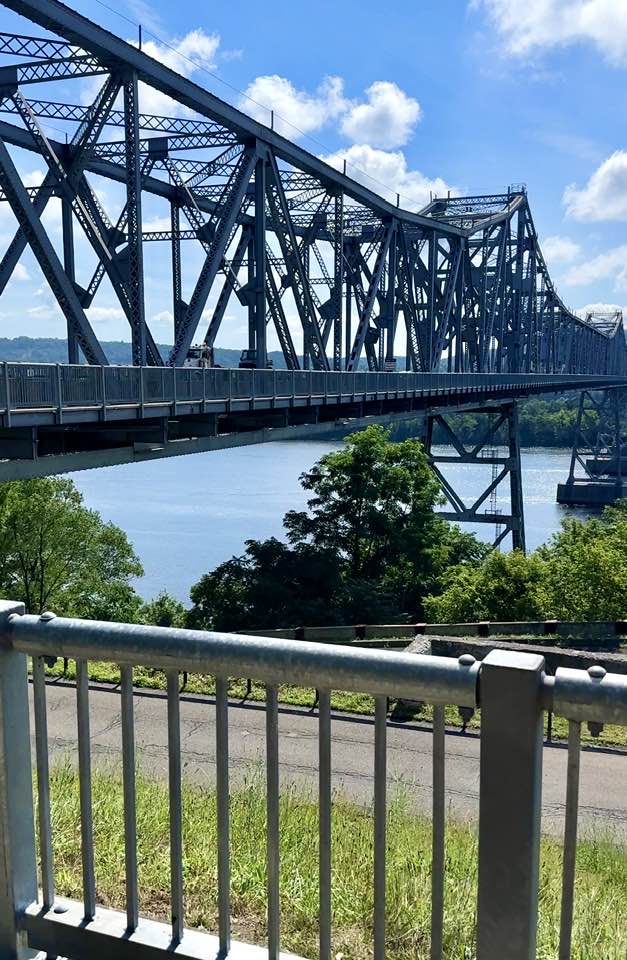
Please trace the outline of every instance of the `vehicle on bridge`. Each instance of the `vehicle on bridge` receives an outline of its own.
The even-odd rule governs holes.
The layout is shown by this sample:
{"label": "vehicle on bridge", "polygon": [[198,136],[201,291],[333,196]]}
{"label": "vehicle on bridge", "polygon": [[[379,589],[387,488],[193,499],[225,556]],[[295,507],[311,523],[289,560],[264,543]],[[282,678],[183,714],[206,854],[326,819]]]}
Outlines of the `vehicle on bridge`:
{"label": "vehicle on bridge", "polygon": [[183,365],[186,368],[208,369],[216,366],[214,362],[214,348],[209,346],[204,342],[201,344],[190,347]]}

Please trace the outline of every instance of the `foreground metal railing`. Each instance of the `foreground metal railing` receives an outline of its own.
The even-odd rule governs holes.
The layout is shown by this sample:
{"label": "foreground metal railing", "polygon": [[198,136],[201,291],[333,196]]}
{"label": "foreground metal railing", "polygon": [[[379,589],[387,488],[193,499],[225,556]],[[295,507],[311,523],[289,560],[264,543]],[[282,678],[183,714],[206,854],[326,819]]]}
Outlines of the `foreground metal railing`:
{"label": "foreground metal railing", "polygon": [[[319,689],[319,957],[331,958],[331,689],[365,692],[374,696],[374,958],[381,960],[386,956],[386,698],[398,697],[434,703],[431,960],[443,960],[445,844],[445,704],[482,710],[476,954],[478,960],[530,960],[535,957],[540,839],[543,711],[549,709],[570,719],[560,960],[570,958],[573,914],[581,722],[627,724],[627,679],[594,666],[589,671],[559,670],[554,678],[545,677],[541,656],[494,651],[480,665],[468,654],[458,660],[284,640],[65,619],[49,614],[25,617],[22,604],[0,603],[0,959],[33,956],[29,949],[78,960],[158,958],[175,950],[177,957],[190,958],[258,953],[276,960],[280,951],[279,773],[278,684],[296,682]],[[228,676],[251,676],[266,684],[267,885],[268,950],[231,942],[230,898]],[[218,937],[185,929],[181,790],[182,786],[178,674],[184,670],[215,675],[218,902]],[[133,666],[156,666],[166,671],[169,766],[171,928],[140,917],[137,863]],[[88,661],[116,661],[121,667],[120,708],[122,733],[126,893],[126,914],[97,907],[92,815]],[[75,658],[83,903],[61,900],[56,896],[49,777],[45,659],[53,657]],[[29,711],[28,657],[32,657],[32,671],[39,848],[39,865],[36,856]]]}

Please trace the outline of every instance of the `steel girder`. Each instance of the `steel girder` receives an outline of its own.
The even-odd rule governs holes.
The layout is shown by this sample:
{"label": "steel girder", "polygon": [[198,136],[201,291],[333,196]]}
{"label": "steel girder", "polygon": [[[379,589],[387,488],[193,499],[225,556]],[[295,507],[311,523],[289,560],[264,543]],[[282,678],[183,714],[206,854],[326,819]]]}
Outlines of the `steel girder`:
{"label": "steel girder", "polygon": [[[621,317],[575,317],[559,299],[543,259],[524,187],[483,197],[436,198],[420,213],[400,209],[269,129],[54,0],[6,0],[5,5],[55,35],[46,37],[0,34],[0,53],[18,60],[0,69],[0,108],[18,122],[0,121],[2,200],[9,201],[21,227],[0,261],[0,296],[27,244],[32,248],[68,322],[68,350],[75,359],[77,342],[89,362],[102,362],[103,355],[85,315],[106,276],[131,326],[134,364],[163,362],[146,322],[144,242],[169,242],[173,317],[171,364],[183,363],[215,288],[216,298],[207,326],[206,341],[216,344],[232,294],[248,312],[248,344],[260,366],[267,364],[267,327],[273,325],[288,368],[302,365],[293,338],[301,332],[304,367],[356,371],[366,360],[370,369],[393,368],[400,324],[404,325],[406,369],[490,372],[627,374],[627,351]],[[82,76],[105,74],[102,91],[91,107],[23,96],[23,85]],[[50,170],[39,188],[25,188],[8,151],[13,146],[36,151]],[[183,119],[140,112],[141,83],[147,84],[188,108]],[[62,200],[64,270],[39,218],[52,196]],[[110,217],[90,180],[95,175],[123,184],[127,198],[121,213]],[[170,229],[143,230],[142,198],[150,195],[168,203]],[[77,224],[99,260],[87,278],[75,242]],[[183,240],[200,243],[205,257],[200,272],[191,278]],[[68,124],[67,145],[45,136],[41,122],[49,117]],[[122,130],[118,139],[102,137],[105,126]],[[181,212],[190,228],[181,229]]]}

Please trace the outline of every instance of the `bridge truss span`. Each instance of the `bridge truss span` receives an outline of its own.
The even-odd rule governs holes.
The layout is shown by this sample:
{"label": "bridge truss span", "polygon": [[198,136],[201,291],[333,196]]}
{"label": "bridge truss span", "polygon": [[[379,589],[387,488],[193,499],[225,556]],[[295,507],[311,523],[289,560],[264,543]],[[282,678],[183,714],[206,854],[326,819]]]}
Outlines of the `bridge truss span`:
{"label": "bridge truss span", "polygon": [[[258,368],[267,367],[270,331],[274,331],[288,369],[355,373],[367,363],[369,371],[394,371],[398,354],[404,355],[407,371],[492,374],[627,375],[627,350],[621,317],[578,317],[568,310],[556,292],[543,257],[524,187],[493,196],[436,198],[421,212],[406,211],[172,70],[55,0],[5,0],[4,5],[46,32],[46,36],[0,34],[0,110],[0,199],[10,205],[19,227],[0,257],[0,298],[27,246],[35,257],[67,323],[69,361],[105,366],[109,360],[90,321],[90,311],[104,294],[114,296],[129,326],[134,366],[182,366],[194,341],[216,346],[235,316],[247,331],[242,345]],[[159,304],[172,315],[171,352],[163,357],[147,321],[147,261],[154,242],[168,249],[167,303]],[[41,185],[26,185],[14,155],[23,150],[34,152],[47,171]],[[89,106],[49,94],[53,82],[65,92],[86,76],[98,91]],[[170,99],[170,116],[142,111],[142,96],[147,86]],[[62,205],[62,245],[41,218],[51,198]],[[115,210],[107,209],[99,185],[111,183],[124,198]],[[156,225],[143,215],[145,205],[159,201],[164,215]],[[49,120],[64,126],[67,142],[50,135]]]}

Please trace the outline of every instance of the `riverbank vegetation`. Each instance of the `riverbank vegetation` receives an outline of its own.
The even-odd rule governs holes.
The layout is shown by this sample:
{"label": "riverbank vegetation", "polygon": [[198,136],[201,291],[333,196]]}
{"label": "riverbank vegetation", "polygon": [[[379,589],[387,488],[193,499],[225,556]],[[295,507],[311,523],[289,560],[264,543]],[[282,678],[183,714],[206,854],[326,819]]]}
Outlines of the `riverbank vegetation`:
{"label": "riverbank vegetation", "polygon": [[[408,795],[398,791],[390,800],[388,818],[387,869],[387,953],[391,960],[425,960],[429,957],[431,821],[413,811]],[[332,851],[333,955],[360,960],[372,957],[373,855],[372,811],[358,806],[336,793],[332,809]],[[624,846],[602,836],[578,842],[573,960],[619,960],[627,953],[627,859]],[[293,788],[283,792],[280,799],[281,921],[282,948],[304,957],[318,954],[318,806],[312,794]],[[231,896],[234,939],[263,945],[266,936],[265,789],[262,779],[253,778],[233,786],[230,797],[231,859]],[[216,796],[211,788],[184,783],[183,791],[185,925],[217,930]],[[167,786],[140,774],[137,780],[137,811],[140,906],[142,914],[167,922],[171,906],[163,879],[169,872],[169,811]],[[447,829],[444,942],[445,954],[451,960],[465,960],[473,956],[477,874],[477,842],[474,827],[450,820]],[[114,770],[96,770],[93,777],[93,802],[97,900],[105,906],[125,909],[123,801],[120,781]],[[54,847],[58,895],[81,899],[80,816],[78,776],[68,764],[53,769],[51,790],[54,813]],[[557,955],[560,909],[562,845],[544,837],[541,848],[540,906],[538,957],[547,958]]]}
{"label": "riverbank vegetation", "polygon": [[432,622],[470,622],[480,620],[521,620],[554,619],[570,621],[622,620],[627,618],[627,502],[623,501],[615,506],[606,508],[602,515],[584,521],[574,518],[564,520],[560,531],[552,536],[548,542],[526,556],[518,551],[507,554],[491,552],[479,564],[461,564],[449,567],[440,581],[441,592],[425,599],[426,616]]}
{"label": "riverbank vegetation", "polygon": [[307,509],[284,514],[285,539],[248,540],[243,554],[222,563],[192,586],[190,609],[165,593],[145,603],[135,587],[143,569],[125,533],[85,507],[80,494],[69,479],[49,478],[0,484],[0,592],[4,597],[24,602],[30,614],[50,609],[61,615],[230,631],[362,623],[446,622],[555,619],[588,621],[627,619],[627,502],[585,521],[568,518],[546,544],[529,554],[497,552],[439,516],[436,511],[444,500],[421,443],[414,439],[391,443],[387,429],[374,425],[349,437],[342,448],[327,454],[300,478],[308,497]]}
{"label": "riverbank vegetation", "polygon": [[301,476],[301,485],[310,495],[306,511],[288,511],[283,520],[288,542],[247,540],[245,555],[225,562],[204,577],[191,589],[190,626],[228,630],[358,622],[395,622],[422,619],[424,598],[434,592],[448,567],[478,563],[489,550],[473,536],[442,520],[433,510],[444,501],[422,445],[414,438],[392,444],[384,427],[374,425],[348,438],[343,449],[326,454],[310,471]]}
{"label": "riverbank vegetation", "polygon": [[607,509],[602,516],[583,521],[568,517],[549,542],[526,556],[518,551],[506,554],[494,551],[433,513],[443,500],[421,445],[413,439],[391,444],[384,428],[373,426],[349,439],[342,450],[325,455],[300,481],[311,495],[306,511],[286,513],[284,521],[288,542],[248,540],[245,554],[220,565],[191,588],[190,625],[223,630],[257,629],[354,623],[511,621],[546,619],[581,620],[618,620],[627,618],[627,502]]}
{"label": "riverbank vegetation", "polygon": [[[542,398],[533,396],[520,400],[518,404],[518,438],[521,447],[571,448],[575,437],[579,398],[577,394],[570,394],[563,397]],[[463,441],[467,444],[479,443],[484,437],[486,428],[486,416],[472,413],[457,413],[446,417]],[[582,424],[583,430],[589,430],[599,426],[599,417],[597,412],[586,410]],[[450,438],[436,425],[433,439],[436,443],[447,444]],[[497,432],[495,440],[507,444],[507,438],[503,429],[500,436]]]}

